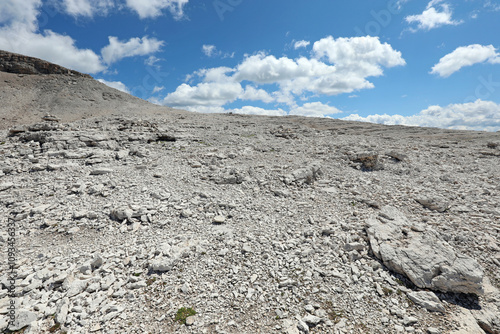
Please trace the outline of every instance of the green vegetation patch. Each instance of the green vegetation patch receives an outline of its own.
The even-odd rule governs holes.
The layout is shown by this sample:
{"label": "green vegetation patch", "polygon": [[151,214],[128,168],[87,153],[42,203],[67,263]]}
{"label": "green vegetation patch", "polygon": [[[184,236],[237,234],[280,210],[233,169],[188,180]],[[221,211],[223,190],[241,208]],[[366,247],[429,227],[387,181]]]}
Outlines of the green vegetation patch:
{"label": "green vegetation patch", "polygon": [[194,310],[195,309],[182,307],[177,312],[175,317],[175,321],[177,321],[181,323],[181,324],[185,324],[186,322],[187,317],[192,316],[196,314],[196,311]]}

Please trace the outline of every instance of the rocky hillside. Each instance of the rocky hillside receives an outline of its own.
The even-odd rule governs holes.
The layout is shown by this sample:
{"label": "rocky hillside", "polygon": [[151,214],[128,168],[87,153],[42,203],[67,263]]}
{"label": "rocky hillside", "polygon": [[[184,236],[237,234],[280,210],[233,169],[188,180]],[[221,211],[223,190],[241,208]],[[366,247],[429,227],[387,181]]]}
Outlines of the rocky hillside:
{"label": "rocky hillside", "polygon": [[83,74],[79,72],[65,68],[61,66],[36,58],[0,50],[0,71],[18,74],[26,74],[30,75],[41,74],[60,74],[78,77],[91,78],[91,76],[87,74]]}
{"label": "rocky hillside", "polygon": [[35,123],[48,114],[54,116],[64,122],[73,121],[93,117],[115,114],[119,115],[140,113],[145,114],[159,114],[172,111],[170,108],[157,106],[135,97],[102,84],[86,74],[79,73],[39,59],[6,52],[0,50],[0,129],[7,129],[15,125]]}
{"label": "rocky hillside", "polygon": [[[16,259],[15,302],[18,318],[8,329],[31,333],[389,333],[500,333],[500,134],[389,126],[296,117],[279,118],[232,115],[167,114],[160,116],[107,116],[65,124],[49,121],[12,129],[0,139],[0,215],[3,226],[16,226]],[[5,315],[8,307],[7,252],[1,252],[0,312]],[[1,232],[0,243],[6,248],[7,230]],[[0,319],[0,328],[8,327],[7,317]]]}

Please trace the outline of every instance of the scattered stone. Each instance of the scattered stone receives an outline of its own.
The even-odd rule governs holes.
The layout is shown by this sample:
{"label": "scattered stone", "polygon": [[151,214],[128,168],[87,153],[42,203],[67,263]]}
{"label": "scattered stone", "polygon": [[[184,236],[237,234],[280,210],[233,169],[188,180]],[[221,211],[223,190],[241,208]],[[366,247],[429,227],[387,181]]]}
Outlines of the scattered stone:
{"label": "scattered stone", "polygon": [[65,324],[67,319],[68,313],[69,303],[69,299],[68,297],[64,297],[63,299],[59,301],[54,319],[56,323],[63,324]]}
{"label": "scattered stone", "polygon": [[215,224],[224,224],[226,220],[226,218],[224,216],[218,215],[214,217],[212,221]]}
{"label": "scattered stone", "polygon": [[92,271],[93,271],[101,267],[103,263],[103,259],[99,254],[95,254],[93,259],[91,263],[91,265]]}
{"label": "scattered stone", "polygon": [[110,214],[111,219],[116,220],[121,222],[122,221],[126,219],[130,221],[131,221],[132,217],[134,214],[133,210],[129,208],[125,207],[121,207],[123,208],[117,208],[112,210]]}
{"label": "scattered stone", "polygon": [[188,218],[192,216],[193,214],[193,212],[189,209],[183,209],[181,213],[181,217],[186,218]]}
{"label": "scattered stone", "polygon": [[285,176],[283,181],[287,184],[293,184],[291,183],[300,184],[304,184],[302,183],[310,184],[314,183],[314,181],[318,180],[322,174],[321,167],[316,164],[314,164],[309,167],[299,169],[295,171],[291,174]]}
{"label": "scattered stone", "polygon": [[369,153],[360,153],[351,158],[352,161],[355,162],[361,163],[362,170],[369,171],[377,171],[385,169],[379,158],[379,154]]}
{"label": "scattered stone", "polygon": [[193,326],[195,324],[196,320],[196,316],[190,316],[186,318],[186,326]]}
{"label": "scattered stone", "polygon": [[102,175],[109,174],[113,172],[113,169],[109,168],[95,168],[97,169],[93,169],[90,173],[90,175]]}
{"label": "scattered stone", "polygon": [[344,245],[344,249],[347,251],[353,251],[351,250],[362,251],[365,247],[366,246],[362,244],[357,242],[353,242],[351,243],[347,243]]}
{"label": "scattered stone", "polygon": [[441,213],[446,211],[450,208],[449,204],[436,199],[435,199],[419,198],[421,199],[416,199],[416,201],[426,208],[430,210],[436,211]]}
{"label": "scattered stone", "polygon": [[14,324],[9,325],[8,329],[13,332],[18,331],[28,326],[37,320],[37,316],[35,313],[25,310],[20,310],[16,312],[16,317],[13,323]]}
{"label": "scattered stone", "polygon": [[52,115],[46,115],[42,117],[43,122],[44,121],[55,122],[59,122],[61,119],[59,117]]}
{"label": "scattered stone", "polygon": [[386,154],[386,155],[394,159],[399,162],[404,161],[406,161],[408,158],[408,156],[404,154],[395,151],[391,151],[387,153]]}
{"label": "scattered stone", "polygon": [[311,314],[309,314],[302,318],[303,323],[304,322],[307,323],[309,327],[313,327],[318,325],[318,324],[322,322],[322,320],[321,318]]}
{"label": "scattered stone", "polygon": [[444,312],[445,310],[444,306],[440,301],[438,297],[432,292],[428,291],[417,291],[408,293],[408,298],[417,304],[425,308],[430,311],[439,312]]}
{"label": "scattered stone", "polygon": [[418,321],[418,319],[414,317],[411,317],[405,316],[403,320],[404,325],[406,326],[410,326],[416,324]]}

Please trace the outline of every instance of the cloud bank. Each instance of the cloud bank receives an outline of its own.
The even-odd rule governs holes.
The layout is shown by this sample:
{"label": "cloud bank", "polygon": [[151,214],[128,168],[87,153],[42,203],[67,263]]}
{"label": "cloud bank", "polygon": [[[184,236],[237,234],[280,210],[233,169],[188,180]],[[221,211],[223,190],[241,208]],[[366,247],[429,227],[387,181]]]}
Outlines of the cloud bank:
{"label": "cloud bank", "polygon": [[[200,70],[189,76],[190,81],[196,78],[201,82],[197,84],[184,83],[164,98],[163,104],[184,109],[195,110],[200,106],[210,107],[218,111],[223,106],[239,100],[257,100],[267,103],[285,104],[292,108],[297,108],[296,98],[307,99],[311,96],[318,95],[332,96],[375,87],[367,78],[384,75],[384,68],[390,68],[406,64],[400,52],[395,50],[388,43],[381,43],[378,37],[333,38],[329,36],[314,43],[311,56],[293,59],[285,56],[279,58],[262,52],[252,55],[247,55],[235,68],[221,67]],[[326,109],[333,113],[337,112],[332,109]],[[207,47],[207,52],[214,49]],[[313,113],[310,109],[307,113]],[[322,110],[319,114],[325,114]]]}
{"label": "cloud bank", "polygon": [[491,131],[500,131],[500,104],[489,101],[484,101],[479,99],[474,102],[459,104],[453,104],[443,107],[437,105],[431,106],[417,114],[412,116],[392,115],[385,114],[381,115],[376,114],[362,117],[357,114],[353,114],[343,118],[343,120],[358,121],[390,125],[403,125],[412,126],[435,127],[462,130]]}

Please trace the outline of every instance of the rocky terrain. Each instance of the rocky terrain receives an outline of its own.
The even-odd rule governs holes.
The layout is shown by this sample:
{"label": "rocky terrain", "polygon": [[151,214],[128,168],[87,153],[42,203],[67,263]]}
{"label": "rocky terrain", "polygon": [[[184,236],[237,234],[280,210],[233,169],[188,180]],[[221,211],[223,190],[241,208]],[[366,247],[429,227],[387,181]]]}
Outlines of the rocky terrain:
{"label": "rocky terrain", "polygon": [[[0,230],[1,258],[0,329],[30,333],[354,333],[500,333],[500,134],[382,125],[313,118],[199,114],[163,109],[163,114],[141,113],[142,100],[137,106],[136,114],[89,110],[100,116],[65,123],[50,116],[0,131],[0,225],[16,226],[15,297],[17,320],[9,326],[8,309],[10,305],[7,246],[7,228]],[[47,75],[58,81],[69,80],[67,75]],[[90,78],[78,78],[76,86]]]}
{"label": "rocky terrain", "polygon": [[109,87],[87,75],[35,58],[11,53],[0,50],[0,129],[7,129],[12,126],[23,124],[31,124],[38,121],[47,114],[57,117],[62,122],[68,122],[93,117],[115,114],[120,115],[135,114],[139,113],[149,115],[163,113],[170,108],[156,106],[145,101]]}

